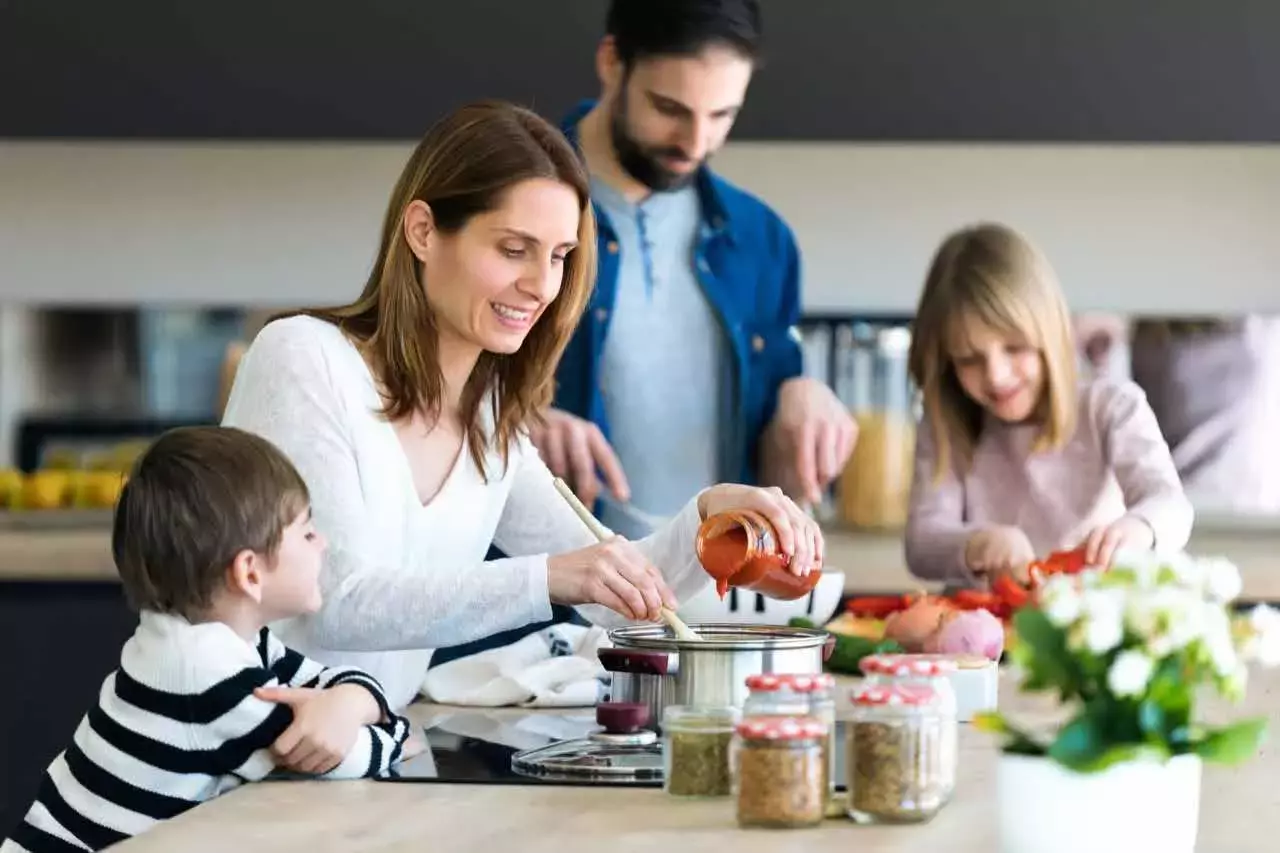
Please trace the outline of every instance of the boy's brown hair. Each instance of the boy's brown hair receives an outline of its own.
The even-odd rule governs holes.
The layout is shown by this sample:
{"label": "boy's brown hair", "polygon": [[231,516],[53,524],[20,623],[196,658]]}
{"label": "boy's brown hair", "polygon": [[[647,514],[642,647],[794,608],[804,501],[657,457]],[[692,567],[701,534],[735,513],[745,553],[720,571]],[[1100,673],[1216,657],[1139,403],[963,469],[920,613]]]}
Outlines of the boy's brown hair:
{"label": "boy's brown hair", "polygon": [[284,530],[309,506],[309,493],[301,475],[283,453],[266,439],[233,427],[201,426],[172,429],[160,436],[136,462],[123,489],[115,511],[112,540],[113,555],[129,604],[138,611],[143,609],[195,618],[207,609],[236,555],[246,549],[274,558]]}

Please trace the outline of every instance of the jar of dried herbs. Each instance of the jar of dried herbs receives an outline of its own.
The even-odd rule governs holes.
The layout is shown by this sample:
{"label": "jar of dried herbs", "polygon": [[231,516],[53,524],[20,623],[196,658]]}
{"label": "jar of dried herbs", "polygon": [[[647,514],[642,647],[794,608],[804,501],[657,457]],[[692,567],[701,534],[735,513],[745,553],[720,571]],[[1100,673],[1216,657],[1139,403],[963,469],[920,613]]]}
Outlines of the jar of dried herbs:
{"label": "jar of dried herbs", "polygon": [[917,823],[929,820],[949,801],[955,786],[956,756],[954,748],[957,727],[954,709],[948,709],[939,694],[930,687],[919,685],[885,685],[865,684],[850,694],[852,706],[845,725],[848,816],[860,823]]}
{"label": "jar of dried herbs", "polygon": [[789,828],[815,826],[824,819],[827,804],[826,767],[822,746],[828,734],[828,726],[814,717],[755,716],[744,718],[738,727],[736,759],[737,819],[740,826]]}
{"label": "jar of dried herbs", "polygon": [[783,674],[760,674],[749,676],[746,681],[749,692],[744,704],[744,716],[809,716],[818,718],[826,724],[828,733],[822,745],[827,770],[824,784],[831,793],[835,788],[835,751],[836,717],[834,691],[835,681],[832,675],[824,673],[809,674],[787,673]]}
{"label": "jar of dried herbs", "polygon": [[668,794],[685,797],[712,797],[729,796],[732,792],[732,766],[731,753],[736,725],[740,717],[738,709],[731,707],[668,706],[663,715],[664,788]]}
{"label": "jar of dried herbs", "polygon": [[[899,653],[866,656],[860,664],[865,676],[865,683],[869,685],[888,685],[921,686],[931,690],[935,693],[942,713],[958,717],[958,698],[954,683],[959,667],[958,659],[952,656],[933,654],[912,654]],[[944,744],[946,760],[954,761],[958,745],[958,732],[953,730],[953,735]]]}

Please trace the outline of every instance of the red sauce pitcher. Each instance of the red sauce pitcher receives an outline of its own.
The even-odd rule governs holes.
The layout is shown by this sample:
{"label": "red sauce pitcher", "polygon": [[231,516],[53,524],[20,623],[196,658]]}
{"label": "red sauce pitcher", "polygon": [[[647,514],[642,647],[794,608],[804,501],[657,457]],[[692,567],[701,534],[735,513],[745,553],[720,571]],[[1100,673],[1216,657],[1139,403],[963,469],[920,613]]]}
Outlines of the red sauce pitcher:
{"label": "red sauce pitcher", "polygon": [[790,557],[781,552],[775,530],[764,516],[756,512],[743,510],[720,513],[707,518],[699,527],[696,542],[697,555],[704,570],[716,580],[717,593],[722,599],[731,586],[755,592],[776,600],[793,600],[803,597],[812,591],[821,578],[820,563],[807,576],[798,577],[789,570]]}

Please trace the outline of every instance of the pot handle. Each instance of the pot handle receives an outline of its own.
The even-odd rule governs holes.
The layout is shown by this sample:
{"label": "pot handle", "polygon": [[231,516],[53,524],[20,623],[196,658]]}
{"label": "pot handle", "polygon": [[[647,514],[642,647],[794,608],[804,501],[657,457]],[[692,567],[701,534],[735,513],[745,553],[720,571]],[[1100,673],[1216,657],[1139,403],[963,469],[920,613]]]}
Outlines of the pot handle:
{"label": "pot handle", "polygon": [[668,652],[611,648],[600,648],[597,653],[600,661],[605,670],[611,672],[656,675],[668,675],[670,668],[670,656]]}
{"label": "pot handle", "polygon": [[834,634],[828,632],[826,639],[824,640],[822,652],[822,659],[824,663],[828,661],[834,652],[836,644],[836,638]]}

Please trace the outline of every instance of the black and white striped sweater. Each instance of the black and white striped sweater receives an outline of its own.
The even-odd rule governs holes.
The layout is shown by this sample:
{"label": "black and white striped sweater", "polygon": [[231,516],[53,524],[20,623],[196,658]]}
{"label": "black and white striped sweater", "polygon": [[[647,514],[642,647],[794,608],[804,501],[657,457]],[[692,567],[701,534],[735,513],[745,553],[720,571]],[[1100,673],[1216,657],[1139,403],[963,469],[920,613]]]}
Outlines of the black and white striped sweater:
{"label": "black and white striped sweater", "polygon": [[387,722],[365,727],[347,758],[324,778],[355,778],[377,774],[396,762],[410,733],[410,721],[391,712],[380,685],[368,674],[350,667],[325,667],[286,647],[264,627],[255,647],[222,623],[193,624],[181,618],[144,611],[138,628],[123,648],[120,668],[105,679],[96,704],[81,721],[70,745],[47,769],[33,806],[0,849],[0,853],[100,850],[247,782],[263,778],[277,766],[268,748],[293,720],[290,707],[257,699],[252,692],[261,685],[324,688],[358,683],[374,694]]}

